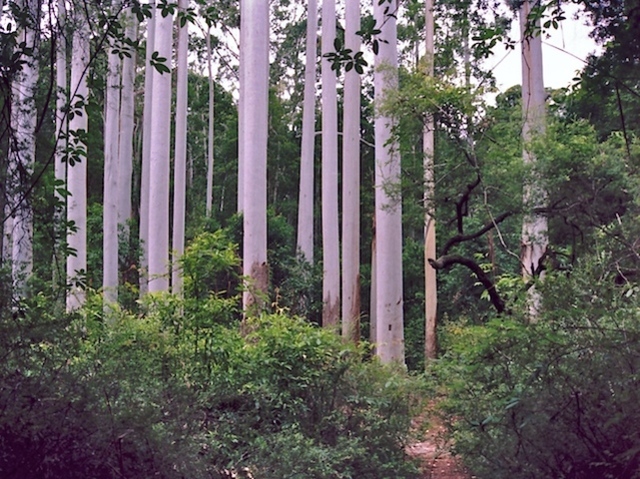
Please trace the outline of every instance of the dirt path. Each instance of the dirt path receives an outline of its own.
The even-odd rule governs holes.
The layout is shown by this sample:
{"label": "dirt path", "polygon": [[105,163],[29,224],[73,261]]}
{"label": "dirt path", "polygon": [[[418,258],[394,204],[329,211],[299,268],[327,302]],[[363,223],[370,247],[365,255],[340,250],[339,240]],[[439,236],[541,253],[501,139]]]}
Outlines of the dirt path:
{"label": "dirt path", "polygon": [[430,426],[425,432],[422,441],[411,444],[407,449],[408,454],[419,459],[421,463],[422,479],[473,479],[473,476],[466,473],[457,459],[451,456],[448,450],[448,446],[445,442],[443,435],[444,427],[435,419],[431,419]]}

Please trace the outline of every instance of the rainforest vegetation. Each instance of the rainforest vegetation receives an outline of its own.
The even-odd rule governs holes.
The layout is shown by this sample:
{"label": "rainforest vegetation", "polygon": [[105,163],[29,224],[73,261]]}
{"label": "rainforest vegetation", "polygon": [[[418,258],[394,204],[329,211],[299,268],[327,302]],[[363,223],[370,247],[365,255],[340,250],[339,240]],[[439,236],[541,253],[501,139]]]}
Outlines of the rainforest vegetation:
{"label": "rainforest vegetation", "polygon": [[[430,477],[406,451],[433,426],[443,427],[447,446],[469,474],[479,478],[640,479],[640,3],[636,0],[441,0],[319,0],[187,0],[140,3],[136,0],[0,0],[0,478],[259,478],[378,479]],[[544,87],[541,43],[569,22],[584,22],[598,47],[566,88]],[[521,82],[500,92],[486,61],[501,45],[522,59]]]}

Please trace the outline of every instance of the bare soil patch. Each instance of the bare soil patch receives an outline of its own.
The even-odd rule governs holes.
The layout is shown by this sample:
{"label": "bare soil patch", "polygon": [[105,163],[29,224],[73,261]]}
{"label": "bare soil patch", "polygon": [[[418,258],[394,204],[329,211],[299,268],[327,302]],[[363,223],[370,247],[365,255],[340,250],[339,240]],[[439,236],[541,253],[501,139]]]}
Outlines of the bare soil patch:
{"label": "bare soil patch", "polygon": [[[444,428],[437,418],[431,416],[428,421],[429,426],[424,433],[421,441],[410,444],[407,448],[407,453],[411,456],[417,458],[421,464],[422,479],[473,479],[473,476],[466,472],[458,459],[452,456],[449,450],[450,445],[446,440],[444,436]],[[427,419],[419,418],[416,422],[416,429],[419,430],[418,426]]]}

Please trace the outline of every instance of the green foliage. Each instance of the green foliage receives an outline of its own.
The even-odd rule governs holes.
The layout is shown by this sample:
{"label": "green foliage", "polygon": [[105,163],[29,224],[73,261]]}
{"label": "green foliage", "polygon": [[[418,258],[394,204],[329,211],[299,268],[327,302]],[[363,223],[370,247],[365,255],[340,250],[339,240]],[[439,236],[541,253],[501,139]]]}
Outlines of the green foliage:
{"label": "green foliage", "polygon": [[189,243],[180,261],[184,279],[184,288],[185,296],[197,300],[205,298],[212,292],[230,297],[236,294],[239,282],[240,266],[240,260],[237,254],[237,246],[228,239],[222,229],[213,233],[205,232],[198,235]]}
{"label": "green foliage", "polygon": [[[238,327],[235,299],[211,295],[193,302],[164,294],[150,295],[141,303],[139,316],[116,308],[105,323],[102,297],[90,294],[84,308],[71,316],[58,312],[43,295],[36,295],[27,306],[0,320],[0,476],[5,477],[37,478],[44,477],[228,478],[232,472],[267,478],[306,477],[329,478],[416,478],[416,469],[404,454],[413,409],[419,402],[416,382],[401,371],[390,370],[365,359],[366,351],[344,344],[338,336],[300,319],[271,315],[251,320]],[[231,247],[221,235],[203,235],[190,253],[193,260],[209,241],[224,256]],[[228,266],[223,257],[221,269]]]}
{"label": "green foliage", "polygon": [[455,449],[479,478],[537,478],[542,477],[573,478],[640,478],[640,415],[637,408],[640,359],[640,323],[637,286],[615,286],[616,272],[611,270],[608,256],[604,255],[574,269],[571,275],[550,275],[542,286],[545,307],[539,321],[531,326],[517,320],[494,320],[484,326],[450,325],[446,337],[447,352],[436,370],[445,385],[444,413],[455,441]]}
{"label": "green foliage", "polygon": [[280,315],[273,315],[254,320],[244,327],[250,331],[244,340],[236,343],[239,351],[217,362],[212,373],[208,402],[211,410],[207,420],[216,426],[215,446],[211,450],[214,462],[229,460],[229,456],[259,477],[327,477],[412,477],[410,464],[404,462],[403,446],[409,424],[412,383],[404,375],[362,362],[361,352],[344,345],[339,337],[328,331],[317,328],[302,320],[292,320]]}

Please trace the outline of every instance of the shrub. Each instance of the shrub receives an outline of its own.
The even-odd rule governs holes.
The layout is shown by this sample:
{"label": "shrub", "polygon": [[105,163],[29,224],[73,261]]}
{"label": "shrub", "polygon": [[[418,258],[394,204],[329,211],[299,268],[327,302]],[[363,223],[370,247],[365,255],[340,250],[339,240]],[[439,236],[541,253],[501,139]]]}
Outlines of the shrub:
{"label": "shrub", "polygon": [[269,314],[246,323],[244,336],[234,318],[232,299],[210,296],[198,302],[161,294],[147,296],[138,315],[115,309],[104,322],[102,298],[90,294],[85,308],[72,315],[49,313],[55,309],[46,298],[38,297],[18,315],[0,319],[0,476],[10,478],[123,478],[228,478],[232,470],[241,475],[246,470],[261,478],[416,478],[416,468],[404,457],[412,406],[419,401],[415,382],[402,371],[394,371],[364,360],[365,352],[343,343],[340,338],[301,319]]}
{"label": "shrub", "polygon": [[512,319],[494,320],[484,326],[450,326],[446,335],[447,353],[437,368],[441,381],[447,385],[444,409],[455,443],[455,449],[479,478],[533,478],[548,477],[572,479],[593,478],[640,478],[640,388],[640,307],[637,287],[616,287],[612,277],[590,268],[574,271],[571,276],[549,276],[544,286],[545,309],[538,323],[531,325]]}

